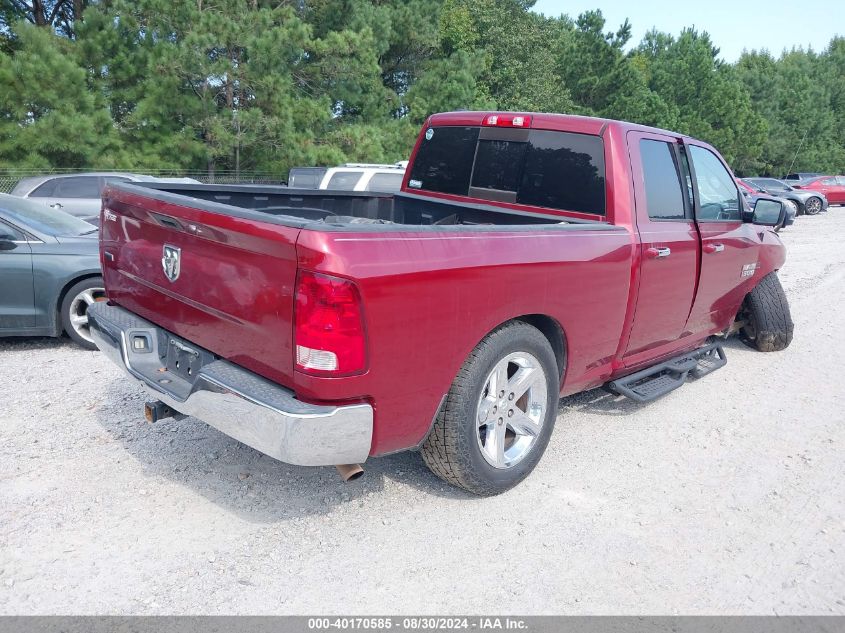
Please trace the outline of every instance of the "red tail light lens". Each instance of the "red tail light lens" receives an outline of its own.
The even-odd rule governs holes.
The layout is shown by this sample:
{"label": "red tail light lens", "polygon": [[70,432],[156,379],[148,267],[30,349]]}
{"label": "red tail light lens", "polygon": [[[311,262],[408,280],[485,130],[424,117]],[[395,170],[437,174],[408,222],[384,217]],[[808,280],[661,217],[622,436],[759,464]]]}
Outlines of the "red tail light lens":
{"label": "red tail light lens", "polygon": [[296,354],[296,369],[314,375],[336,376],[360,373],[366,368],[366,347],[361,300],[357,286],[352,281],[318,273],[300,271],[295,296],[295,326],[294,339]]}

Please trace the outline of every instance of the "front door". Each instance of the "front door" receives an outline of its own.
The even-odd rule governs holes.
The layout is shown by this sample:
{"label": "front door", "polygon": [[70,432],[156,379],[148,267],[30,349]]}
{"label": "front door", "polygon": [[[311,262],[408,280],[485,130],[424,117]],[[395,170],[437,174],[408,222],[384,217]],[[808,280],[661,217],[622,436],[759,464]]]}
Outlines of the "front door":
{"label": "front door", "polygon": [[742,221],[742,200],[733,177],[725,164],[712,150],[703,145],[687,144],[686,149],[696,196],[696,219],[701,237],[701,269],[697,293],[687,326],[688,330],[695,333],[714,333],[727,327],[733,320],[745,296],[756,282],[756,269],[758,261],[760,238],[753,225]]}
{"label": "front door", "polygon": [[692,206],[681,162],[679,139],[663,134],[632,132],[628,134],[628,144],[634,179],[637,227],[640,235],[639,289],[635,314],[624,357],[626,365],[633,366],[679,347],[678,341],[687,335],[685,327],[693,300],[698,275],[699,237],[692,214]]}
{"label": "front door", "polygon": [[0,220],[0,235],[6,238],[3,242],[10,243],[15,247],[8,250],[0,250],[0,331],[35,327],[34,287],[31,249],[24,234],[16,228]]}

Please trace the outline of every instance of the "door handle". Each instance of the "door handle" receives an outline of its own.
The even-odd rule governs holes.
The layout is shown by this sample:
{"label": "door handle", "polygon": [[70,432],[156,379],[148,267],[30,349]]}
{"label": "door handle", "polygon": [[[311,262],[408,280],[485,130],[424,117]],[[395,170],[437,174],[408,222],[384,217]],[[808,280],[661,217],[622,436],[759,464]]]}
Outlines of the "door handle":
{"label": "door handle", "polygon": [[58,209],[62,209],[63,207],[64,206],[60,203],[56,202],[57,203],[50,204],[49,207],[51,208]]}
{"label": "door handle", "polygon": [[668,247],[649,247],[645,252],[646,256],[653,258],[663,258],[668,257],[671,253],[671,249]]}
{"label": "door handle", "polygon": [[704,245],[703,250],[709,254],[722,252],[725,248],[723,244],[717,244],[709,243]]}

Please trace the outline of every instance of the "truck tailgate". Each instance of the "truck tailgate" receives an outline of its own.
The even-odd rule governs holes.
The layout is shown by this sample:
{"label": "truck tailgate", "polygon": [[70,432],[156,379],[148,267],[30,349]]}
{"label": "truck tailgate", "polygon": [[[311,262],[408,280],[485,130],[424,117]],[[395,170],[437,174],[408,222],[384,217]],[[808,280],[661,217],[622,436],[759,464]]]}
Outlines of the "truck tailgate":
{"label": "truck tailgate", "polygon": [[292,386],[293,356],[291,351],[293,298],[297,266],[295,243],[300,229],[294,226],[253,220],[206,210],[192,204],[164,200],[117,186],[104,191],[101,233],[101,256],[107,293],[111,301],[195,344],[283,385]]}

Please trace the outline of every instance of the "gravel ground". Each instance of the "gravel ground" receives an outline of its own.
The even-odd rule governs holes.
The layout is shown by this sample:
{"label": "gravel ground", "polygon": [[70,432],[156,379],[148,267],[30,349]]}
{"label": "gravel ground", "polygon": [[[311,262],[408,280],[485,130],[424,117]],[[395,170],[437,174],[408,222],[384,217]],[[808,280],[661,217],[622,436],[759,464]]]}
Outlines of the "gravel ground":
{"label": "gravel ground", "polygon": [[782,275],[797,326],[793,346],[783,353],[761,354],[730,341],[727,367],[647,406],[619,400],[599,390],[564,399],[550,447],[534,474],[518,488],[497,498],[477,499],[444,485],[427,471],[415,453],[369,461],[364,479],[343,485],[332,468],[296,468],[276,462],[193,419],[147,425],[142,415],[143,396],[101,354],[79,350],[66,340],[32,339],[0,342],[0,614],[265,614],[372,613],[663,614],[845,614],[845,393],[840,375],[845,341],[845,208],[801,219],[782,234],[790,255]]}

